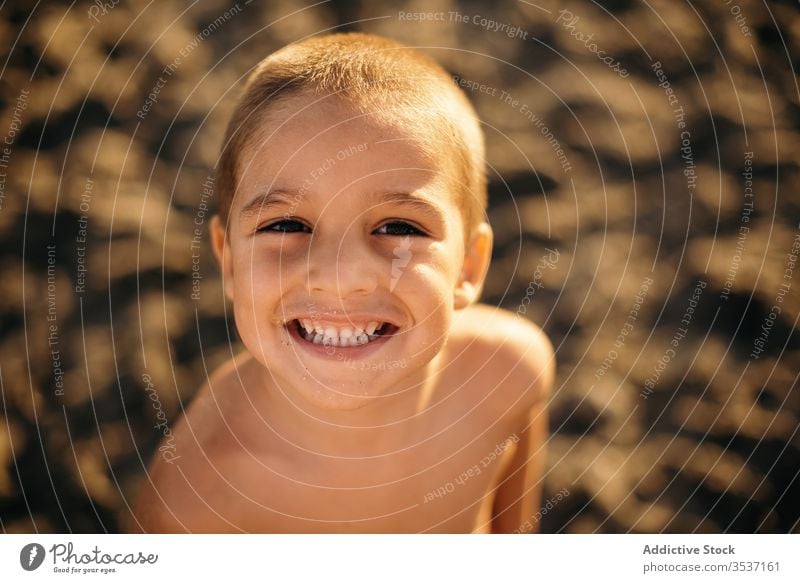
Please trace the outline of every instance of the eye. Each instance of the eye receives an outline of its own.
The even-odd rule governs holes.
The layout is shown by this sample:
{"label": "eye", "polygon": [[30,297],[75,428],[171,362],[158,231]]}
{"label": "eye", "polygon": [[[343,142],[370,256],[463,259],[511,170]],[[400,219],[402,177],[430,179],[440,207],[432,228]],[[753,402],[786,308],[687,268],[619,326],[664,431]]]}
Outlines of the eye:
{"label": "eye", "polygon": [[300,221],[292,219],[284,219],[264,226],[257,229],[258,232],[269,232],[290,233],[311,232],[309,228]]}
{"label": "eye", "polygon": [[425,236],[425,233],[416,227],[404,221],[391,221],[378,228],[375,233],[383,235],[398,236]]}

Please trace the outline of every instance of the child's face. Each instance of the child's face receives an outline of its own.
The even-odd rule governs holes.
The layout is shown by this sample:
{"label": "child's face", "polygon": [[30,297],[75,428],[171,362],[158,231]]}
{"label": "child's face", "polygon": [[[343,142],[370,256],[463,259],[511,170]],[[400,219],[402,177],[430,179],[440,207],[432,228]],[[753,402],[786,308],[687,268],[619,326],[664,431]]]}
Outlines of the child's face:
{"label": "child's face", "polygon": [[466,307],[482,282],[491,246],[479,260],[465,251],[463,227],[456,188],[444,164],[426,158],[413,128],[374,120],[339,102],[310,105],[310,98],[298,98],[270,122],[242,157],[237,193],[231,207],[227,229],[217,221],[212,229],[215,249],[221,258],[227,296],[233,300],[236,325],[247,350],[269,370],[283,391],[294,390],[319,407],[342,409],[357,409],[379,395],[386,395],[432,359],[444,345],[455,309]]}

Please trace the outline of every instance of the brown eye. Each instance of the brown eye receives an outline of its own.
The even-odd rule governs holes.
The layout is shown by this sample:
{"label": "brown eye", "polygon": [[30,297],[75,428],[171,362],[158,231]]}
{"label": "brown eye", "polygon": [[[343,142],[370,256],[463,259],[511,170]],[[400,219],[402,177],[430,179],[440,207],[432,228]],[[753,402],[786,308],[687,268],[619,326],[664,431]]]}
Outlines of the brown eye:
{"label": "brown eye", "polygon": [[377,234],[395,236],[425,236],[424,232],[409,223],[402,221],[393,221],[383,225],[374,232]]}
{"label": "brown eye", "polygon": [[257,232],[269,232],[290,233],[311,232],[309,228],[299,221],[290,219],[281,220],[259,228]]}

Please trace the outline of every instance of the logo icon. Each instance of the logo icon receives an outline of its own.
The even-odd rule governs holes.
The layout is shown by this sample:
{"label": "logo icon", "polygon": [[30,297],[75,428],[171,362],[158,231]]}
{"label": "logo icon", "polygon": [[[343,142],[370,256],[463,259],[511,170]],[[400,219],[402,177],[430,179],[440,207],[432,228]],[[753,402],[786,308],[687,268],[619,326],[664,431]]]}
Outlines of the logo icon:
{"label": "logo icon", "polygon": [[45,550],[43,546],[37,543],[29,543],[23,547],[20,553],[20,563],[23,569],[27,571],[32,571],[41,566],[45,558]]}
{"label": "logo icon", "polygon": [[402,274],[403,270],[408,264],[412,254],[410,250],[411,242],[410,236],[406,235],[400,242],[398,246],[393,249],[393,256],[391,270],[390,292],[393,291],[398,281]]}

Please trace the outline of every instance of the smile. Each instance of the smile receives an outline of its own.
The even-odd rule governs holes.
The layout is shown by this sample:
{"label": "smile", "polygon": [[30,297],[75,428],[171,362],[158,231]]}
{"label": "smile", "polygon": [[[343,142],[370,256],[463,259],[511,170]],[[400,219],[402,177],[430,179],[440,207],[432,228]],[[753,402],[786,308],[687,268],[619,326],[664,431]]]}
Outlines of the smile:
{"label": "smile", "polygon": [[304,340],[309,343],[325,346],[344,347],[357,347],[375,342],[396,332],[398,327],[388,322],[370,322],[356,323],[346,326],[333,325],[329,323],[307,319],[296,319],[289,322],[287,326],[294,331]]}

